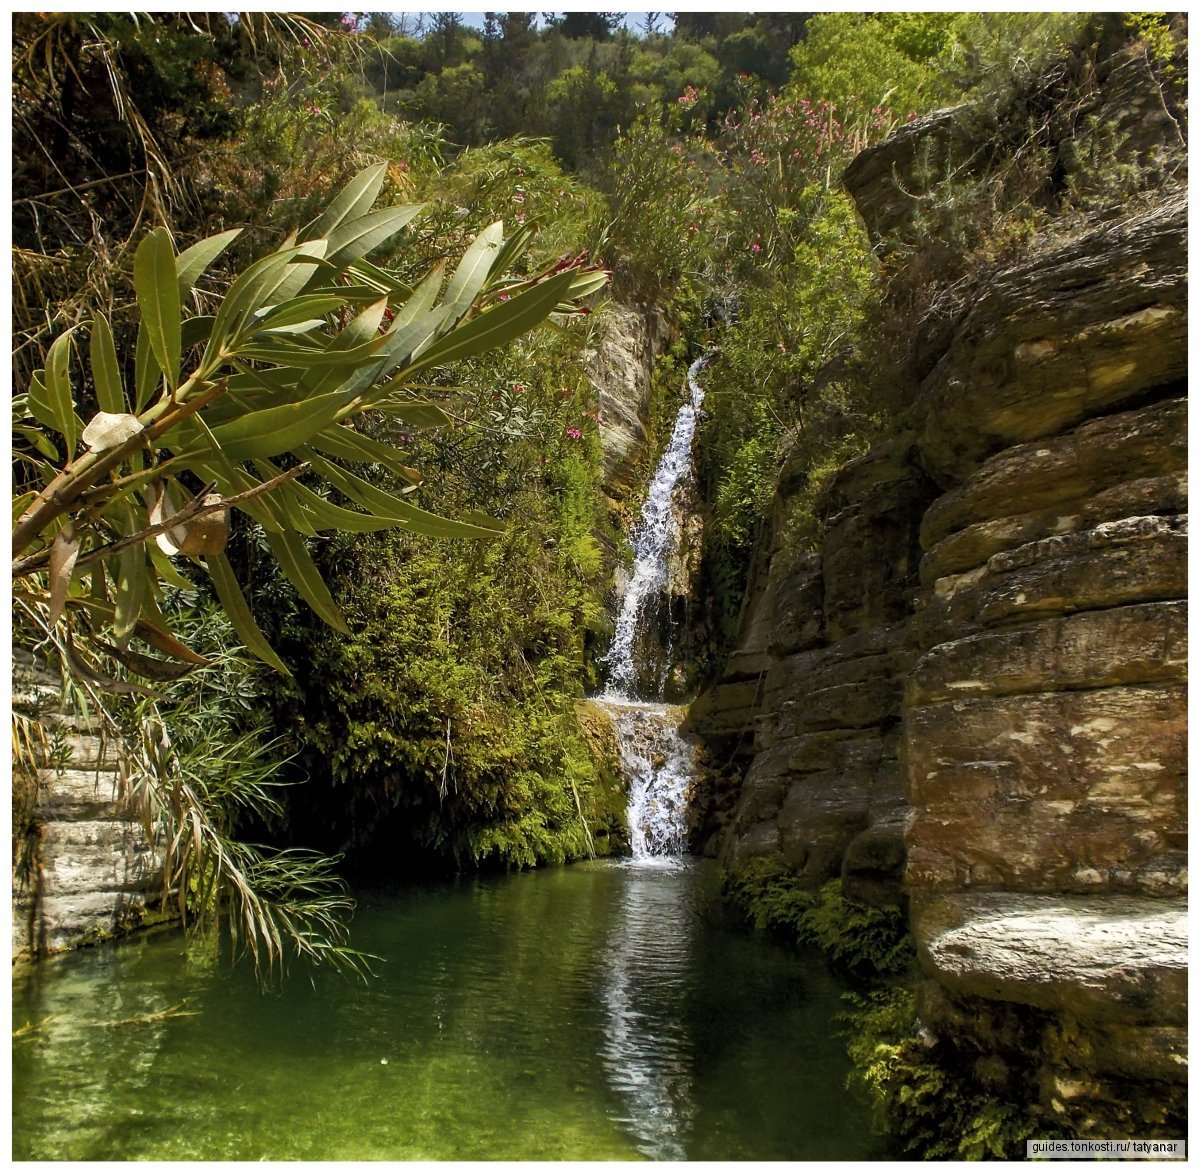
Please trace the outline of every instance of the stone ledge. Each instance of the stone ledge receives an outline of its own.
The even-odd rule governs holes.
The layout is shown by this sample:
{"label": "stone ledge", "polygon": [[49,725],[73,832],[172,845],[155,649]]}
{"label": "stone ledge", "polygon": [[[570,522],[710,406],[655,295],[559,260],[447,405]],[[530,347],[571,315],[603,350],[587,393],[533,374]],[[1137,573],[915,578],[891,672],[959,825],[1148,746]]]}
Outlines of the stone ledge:
{"label": "stone ledge", "polygon": [[1187,1021],[1188,926],[1186,900],[1149,900],[1123,896],[1077,897],[986,892],[913,899],[913,928],[923,969],[950,993],[1012,1002],[1104,1021],[1184,1026]]}

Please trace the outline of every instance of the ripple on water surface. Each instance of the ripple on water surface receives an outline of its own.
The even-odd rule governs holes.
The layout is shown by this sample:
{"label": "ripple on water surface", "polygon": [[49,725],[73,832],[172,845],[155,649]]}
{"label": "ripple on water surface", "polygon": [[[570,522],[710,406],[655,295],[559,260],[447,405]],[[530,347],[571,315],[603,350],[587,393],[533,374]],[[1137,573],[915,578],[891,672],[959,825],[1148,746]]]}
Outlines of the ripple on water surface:
{"label": "ripple on water surface", "polygon": [[[868,1158],[883,1155],[870,1138],[865,1110],[842,1091],[847,1060],[832,1030],[841,990],[819,964],[723,927],[714,909],[712,868],[691,861],[596,862],[421,891],[362,893],[353,933],[356,947],[379,956],[378,976],[365,985],[328,973],[296,969],[280,991],[262,995],[245,969],[229,970],[204,947],[172,934],[90,951],[37,967],[14,980],[13,1024],[32,1027],[13,1042],[13,1156],[17,1159],[755,1159]],[[188,1013],[145,1021],[173,1007]]]}

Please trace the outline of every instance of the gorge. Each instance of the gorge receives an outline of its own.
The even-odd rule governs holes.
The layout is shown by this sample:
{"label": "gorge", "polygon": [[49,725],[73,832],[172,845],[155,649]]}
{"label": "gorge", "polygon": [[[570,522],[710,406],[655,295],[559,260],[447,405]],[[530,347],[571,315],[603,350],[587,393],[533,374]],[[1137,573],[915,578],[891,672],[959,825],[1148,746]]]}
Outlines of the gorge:
{"label": "gorge", "polygon": [[[640,53],[701,71],[600,148],[555,107],[554,139],[448,143],[396,114],[394,97],[305,99],[342,127],[339,148],[306,105],[300,131],[328,220],[352,204],[372,226],[424,209],[401,250],[372,254],[246,344],[236,395],[283,397],[281,347],[318,363],[299,386],[332,398],[331,365],[355,355],[346,384],[362,394],[411,314],[430,313],[426,344],[452,318],[468,342],[519,316],[505,346],[479,353],[442,341],[443,364],[409,353],[388,410],[293,451],[254,448],[221,404],[205,426],[231,439],[239,484],[280,476],[279,505],[232,517],[226,554],[149,556],[149,585],[132,593],[127,562],[96,570],[117,526],[159,517],[139,466],[112,484],[130,500],[47,532],[39,579],[13,579],[22,635],[14,651],[14,1155],[24,1159],[1019,1159],[1032,1137],[1176,1139],[1187,1135],[1187,268],[1186,17],[1107,13],[990,24],[987,14],[800,14],[784,82],[705,72],[704,54],[751,44],[765,24],[705,32],[704,15],[638,41]],[[94,390],[113,396],[96,306],[76,417],[37,399],[62,374],[49,355],[13,408],[20,467],[54,476],[47,450],[90,444]],[[316,196],[270,153],[296,95],[266,88],[241,146],[293,225],[313,223]],[[182,373],[204,358],[223,290],[252,255],[239,247],[180,302]],[[144,395],[149,348],[115,318],[116,386]],[[617,35],[538,93],[556,103],[633,42]],[[179,234],[181,244],[236,223],[277,243],[284,228],[237,204]],[[525,72],[590,43],[555,28],[512,50]],[[193,181],[191,209],[235,189],[235,151]],[[441,62],[404,100],[436,105],[433,83],[475,68]],[[519,33],[510,14],[481,41],[480,67]],[[279,952],[246,954],[257,914]],[[166,456],[164,485],[204,497]],[[146,317],[144,253],[128,303]],[[360,984],[315,962],[321,959],[374,972]]]}

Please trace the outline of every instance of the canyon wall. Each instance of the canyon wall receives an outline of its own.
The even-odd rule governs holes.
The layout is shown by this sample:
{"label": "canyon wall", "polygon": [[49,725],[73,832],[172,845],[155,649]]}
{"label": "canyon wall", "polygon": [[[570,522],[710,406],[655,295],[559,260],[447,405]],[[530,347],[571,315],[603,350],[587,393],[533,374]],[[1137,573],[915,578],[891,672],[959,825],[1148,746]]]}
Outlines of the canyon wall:
{"label": "canyon wall", "polygon": [[[928,1037],[951,1045],[981,1084],[1001,1098],[1032,1103],[1049,1128],[1090,1136],[1182,1135],[1186,1101],[1186,558],[1187,200],[1181,166],[1121,212],[1059,226],[1021,259],[978,280],[959,310],[911,339],[918,385],[906,433],[840,470],[828,492],[820,549],[802,555],[777,546],[750,589],[741,642],[721,681],[692,707],[720,780],[703,806],[697,842],[732,866],[756,854],[781,854],[805,884],[840,875],[851,898],[907,905],[922,971],[918,1016]],[[874,238],[884,247],[912,199],[903,164],[922,133],[952,137],[956,112],[934,116],[854,162],[846,181]],[[1178,158],[1177,126],[1128,59],[1118,60],[1104,116],[1138,127],[1137,157]],[[793,487],[786,468],[778,491],[781,511]]]}
{"label": "canyon wall", "polygon": [[24,786],[14,786],[13,955],[35,957],[102,940],[143,924],[162,898],[162,857],[146,836],[141,824],[120,798],[114,748],[97,736],[87,719],[62,711],[59,701],[60,683],[54,675],[38,668],[26,652],[14,648],[13,704],[15,713],[39,719],[50,758],[55,759]]}

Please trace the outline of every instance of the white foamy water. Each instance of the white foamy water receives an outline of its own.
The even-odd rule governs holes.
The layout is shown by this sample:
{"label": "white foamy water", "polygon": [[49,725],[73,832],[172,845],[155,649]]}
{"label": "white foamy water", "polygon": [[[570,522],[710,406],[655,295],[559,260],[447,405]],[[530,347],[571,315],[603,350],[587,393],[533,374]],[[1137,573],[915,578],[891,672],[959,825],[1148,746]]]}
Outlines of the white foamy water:
{"label": "white foamy water", "polygon": [[632,854],[635,861],[680,857],[685,853],[688,789],[695,770],[695,745],[679,730],[685,713],[681,707],[627,700],[606,696],[599,701],[610,713],[617,732],[623,767],[630,786],[627,813]]}
{"label": "white foamy water", "polygon": [[677,415],[671,438],[655,472],[639,522],[632,536],[635,559],[631,577],[622,600],[616,623],[613,641],[603,661],[608,669],[609,693],[618,696],[630,695],[636,686],[637,668],[634,657],[635,639],[648,602],[666,581],[668,558],[679,538],[680,522],[674,507],[676,486],[693,475],[692,445],[698,413],[705,392],[696,377],[705,360],[701,357],[689,368],[687,379],[689,398]]}
{"label": "white foamy water", "polygon": [[635,564],[619,610],[613,642],[604,660],[609,672],[608,689],[597,701],[610,713],[617,733],[623,767],[629,783],[628,819],[633,860],[639,863],[667,862],[685,855],[688,789],[695,770],[695,744],[680,731],[684,713],[679,707],[632,698],[639,672],[635,657],[636,636],[648,602],[666,581],[668,561],[682,528],[673,502],[677,485],[693,475],[692,444],[704,390],[696,379],[704,358],[692,363],[687,376],[689,399],[678,412],[670,441],[654,475],[633,540]]}

